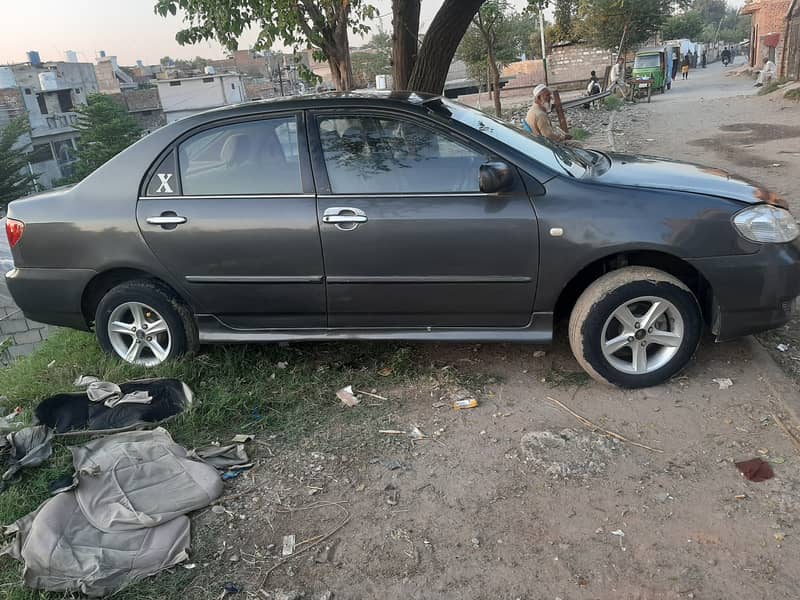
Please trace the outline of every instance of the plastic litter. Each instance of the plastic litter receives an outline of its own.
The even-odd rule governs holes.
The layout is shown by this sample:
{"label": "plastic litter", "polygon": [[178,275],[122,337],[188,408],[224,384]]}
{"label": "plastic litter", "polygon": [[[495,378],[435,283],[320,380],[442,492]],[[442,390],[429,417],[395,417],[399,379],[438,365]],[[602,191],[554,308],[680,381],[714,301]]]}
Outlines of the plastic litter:
{"label": "plastic litter", "polygon": [[471,409],[477,407],[478,403],[476,399],[473,398],[469,399],[464,399],[455,401],[453,405],[453,409],[456,410]]}
{"label": "plastic litter", "polygon": [[354,393],[353,390],[352,385],[349,385],[337,391],[336,394],[337,398],[339,398],[343,405],[351,408],[359,404],[360,400]]}
{"label": "plastic litter", "polygon": [[283,536],[283,541],[282,556],[284,557],[291,556],[294,552],[296,541],[295,534]]}
{"label": "plastic litter", "polygon": [[729,388],[733,386],[733,381],[729,378],[714,378],[712,381],[718,384],[720,390],[724,390]]}

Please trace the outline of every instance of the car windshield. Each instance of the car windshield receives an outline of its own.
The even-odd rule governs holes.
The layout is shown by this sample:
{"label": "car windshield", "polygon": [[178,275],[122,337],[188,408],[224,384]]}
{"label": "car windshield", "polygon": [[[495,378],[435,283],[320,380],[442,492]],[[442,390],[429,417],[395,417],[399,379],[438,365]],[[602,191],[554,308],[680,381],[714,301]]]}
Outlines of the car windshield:
{"label": "car windshield", "polygon": [[660,66],[660,55],[656,54],[647,54],[645,55],[637,55],[635,58],[634,69],[638,69],[657,68]]}
{"label": "car windshield", "polygon": [[547,167],[558,172],[564,172],[574,177],[582,177],[593,163],[586,153],[581,153],[568,146],[552,142],[545,138],[535,136],[475,109],[441,98],[441,106],[445,108],[452,118],[521,152]]}

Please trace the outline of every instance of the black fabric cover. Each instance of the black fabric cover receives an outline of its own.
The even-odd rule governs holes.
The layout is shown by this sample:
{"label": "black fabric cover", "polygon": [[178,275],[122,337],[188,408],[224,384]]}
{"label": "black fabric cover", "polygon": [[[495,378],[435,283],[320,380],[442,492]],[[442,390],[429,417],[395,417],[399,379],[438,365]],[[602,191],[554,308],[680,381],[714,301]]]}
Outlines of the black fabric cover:
{"label": "black fabric cover", "polygon": [[36,407],[35,414],[39,423],[46,425],[59,433],[81,430],[115,430],[157,423],[182,412],[192,403],[192,392],[182,381],[174,379],[148,379],[119,384],[123,394],[138,391],[146,391],[152,398],[151,404],[124,404],[111,408],[89,401],[86,392],[57,394],[44,400]]}

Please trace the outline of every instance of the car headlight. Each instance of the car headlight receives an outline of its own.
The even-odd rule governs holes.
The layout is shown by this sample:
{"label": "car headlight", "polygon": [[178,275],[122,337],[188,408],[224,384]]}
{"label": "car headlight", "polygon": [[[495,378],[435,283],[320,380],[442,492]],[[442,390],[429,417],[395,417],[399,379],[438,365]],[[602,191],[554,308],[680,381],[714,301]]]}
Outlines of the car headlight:
{"label": "car headlight", "polygon": [[733,222],[738,231],[749,240],[761,243],[783,243],[790,242],[797,238],[800,233],[800,229],[796,220],[788,210],[769,205],[756,205],[742,211],[735,215]]}

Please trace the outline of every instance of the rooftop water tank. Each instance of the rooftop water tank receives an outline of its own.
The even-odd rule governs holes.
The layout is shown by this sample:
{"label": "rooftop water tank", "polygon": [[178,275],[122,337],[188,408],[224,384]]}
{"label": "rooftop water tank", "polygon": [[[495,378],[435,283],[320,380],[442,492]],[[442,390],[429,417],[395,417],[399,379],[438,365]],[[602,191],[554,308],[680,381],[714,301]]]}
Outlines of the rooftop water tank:
{"label": "rooftop water tank", "polygon": [[204,68],[204,73],[207,75],[215,75],[215,69],[214,67],[209,65]]}
{"label": "rooftop water tank", "polygon": [[77,53],[76,52],[71,50],[68,50],[64,52],[65,56],[66,62],[73,63],[77,63],[78,61]]}
{"label": "rooftop water tank", "polygon": [[34,66],[39,66],[42,62],[38,51],[31,50],[27,52],[28,59],[30,63]]}
{"label": "rooftop water tank", "polygon": [[16,83],[14,74],[11,68],[7,67],[0,67],[0,89],[5,89],[12,88],[16,87]]}
{"label": "rooftop water tank", "polygon": [[38,74],[40,86],[43,91],[50,91],[58,89],[58,85],[56,73],[52,71],[45,71]]}

